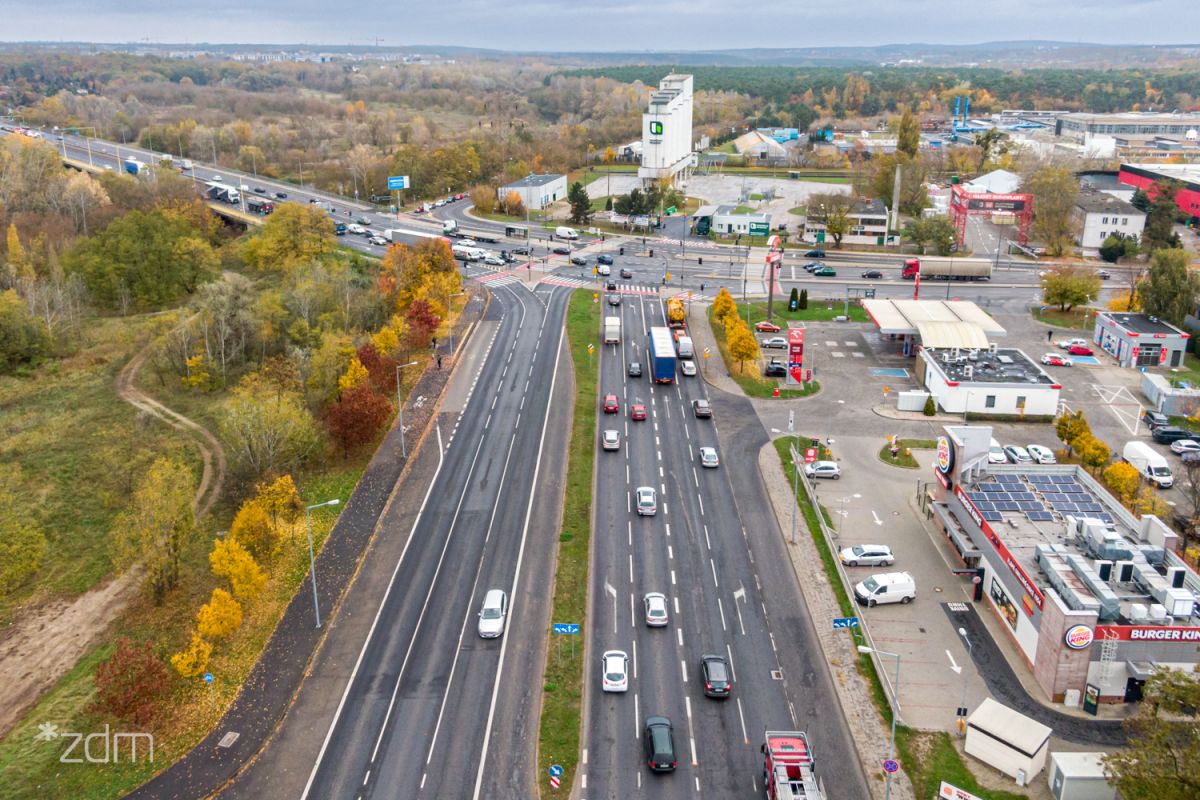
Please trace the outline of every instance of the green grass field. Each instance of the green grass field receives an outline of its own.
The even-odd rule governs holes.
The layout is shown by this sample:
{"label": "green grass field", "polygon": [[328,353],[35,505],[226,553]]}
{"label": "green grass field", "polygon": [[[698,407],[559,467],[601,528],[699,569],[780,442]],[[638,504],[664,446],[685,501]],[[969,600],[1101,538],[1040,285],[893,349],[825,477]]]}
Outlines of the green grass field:
{"label": "green grass field", "polygon": [[[779,320],[806,321],[830,321],[847,313],[847,308],[842,300],[820,300],[809,296],[808,308],[789,312],[787,298],[775,302],[773,308],[774,320],[783,327],[787,327]],[[766,301],[756,301],[749,304],[749,322],[751,326],[766,319]],[[851,303],[848,308],[849,319],[853,322],[867,322],[871,318],[861,306]],[[746,304],[738,303],[744,317]]]}

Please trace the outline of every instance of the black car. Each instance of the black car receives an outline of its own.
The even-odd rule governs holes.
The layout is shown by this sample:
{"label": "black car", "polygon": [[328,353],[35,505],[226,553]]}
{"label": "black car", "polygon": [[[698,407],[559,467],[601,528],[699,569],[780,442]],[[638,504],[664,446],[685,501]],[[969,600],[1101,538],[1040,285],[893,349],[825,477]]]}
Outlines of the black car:
{"label": "black car", "polygon": [[669,719],[661,716],[651,716],[646,719],[643,736],[645,756],[650,770],[654,772],[673,772],[676,767],[676,757],[673,740],[673,727]]}
{"label": "black car", "polygon": [[274,195],[277,199],[287,199],[288,196],[286,192],[275,192]]}
{"label": "black car", "polygon": [[601,254],[597,256],[597,263],[610,266],[614,264],[612,256],[605,254]]}
{"label": "black car", "polygon": [[609,281],[606,286],[607,291],[614,292],[616,291],[616,283]]}
{"label": "black car", "polygon": [[826,258],[826,252],[822,249],[818,248],[806,252],[804,256],[808,258]]}
{"label": "black car", "polygon": [[786,366],[781,362],[773,360],[764,366],[763,372],[765,377],[786,377],[787,373]]}
{"label": "black car", "polygon": [[553,254],[560,255],[565,255],[570,256],[572,251],[568,247],[558,246],[552,250]]}
{"label": "black car", "polygon": [[1194,434],[1191,432],[1175,426],[1167,426],[1154,429],[1152,433],[1152,437],[1155,442],[1162,444],[1168,444],[1177,440],[1193,438]]}
{"label": "black car", "polygon": [[732,691],[732,681],[729,669],[724,656],[711,654],[702,656],[700,668],[700,674],[706,697],[728,698]]}
{"label": "black car", "polygon": [[580,266],[587,266],[587,260],[584,256],[575,255],[570,257],[570,261],[573,265]]}
{"label": "black car", "polygon": [[620,277],[623,279],[632,279],[633,275],[632,271],[627,268],[623,268],[620,273]]}
{"label": "black car", "polygon": [[861,277],[865,279],[882,279],[883,275],[881,271],[875,270],[869,270],[862,273]]}
{"label": "black car", "polygon": [[511,251],[514,255],[522,255],[526,256],[530,255],[530,251],[529,247],[525,246],[514,246]]}
{"label": "black car", "polygon": [[1160,412],[1147,409],[1143,411],[1141,419],[1152,431],[1158,428],[1169,425],[1169,418]]}
{"label": "black car", "polygon": [[628,367],[628,377],[642,377],[642,369],[639,362],[631,362]]}
{"label": "black car", "polygon": [[618,306],[622,303],[621,294],[613,293],[608,295],[607,303],[611,306]]}
{"label": "black car", "polygon": [[253,187],[252,191],[257,194],[264,195],[268,192],[265,188],[256,186],[257,187]]}

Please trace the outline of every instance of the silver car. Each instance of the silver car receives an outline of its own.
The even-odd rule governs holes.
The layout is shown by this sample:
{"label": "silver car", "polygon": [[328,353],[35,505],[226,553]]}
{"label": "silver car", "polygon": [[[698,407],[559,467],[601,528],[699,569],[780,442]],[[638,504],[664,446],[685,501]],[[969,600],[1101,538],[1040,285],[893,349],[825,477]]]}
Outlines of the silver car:
{"label": "silver car", "polygon": [[619,432],[614,429],[606,429],[602,435],[602,446],[604,450],[614,451],[620,449],[620,445]]}
{"label": "silver car", "polygon": [[504,633],[507,610],[507,596],[503,590],[493,589],[487,592],[479,616],[478,633],[481,638],[498,638]]}
{"label": "silver car", "polygon": [[847,566],[891,566],[894,562],[894,556],[890,548],[885,545],[857,545],[842,549],[839,554],[839,559]]}
{"label": "silver car", "polygon": [[699,457],[702,468],[716,468],[720,465],[716,449],[712,447],[701,447],[699,450]]}
{"label": "silver car", "polygon": [[679,362],[681,371],[684,376],[696,376],[697,370],[694,362],[690,360],[683,360]]}
{"label": "silver car", "polygon": [[669,614],[665,595],[657,592],[652,592],[644,595],[644,605],[645,621],[648,626],[659,627],[669,625]]}
{"label": "silver car", "polygon": [[651,516],[656,515],[656,491],[652,487],[645,486],[636,488],[636,501],[637,513],[640,517],[642,515]]}

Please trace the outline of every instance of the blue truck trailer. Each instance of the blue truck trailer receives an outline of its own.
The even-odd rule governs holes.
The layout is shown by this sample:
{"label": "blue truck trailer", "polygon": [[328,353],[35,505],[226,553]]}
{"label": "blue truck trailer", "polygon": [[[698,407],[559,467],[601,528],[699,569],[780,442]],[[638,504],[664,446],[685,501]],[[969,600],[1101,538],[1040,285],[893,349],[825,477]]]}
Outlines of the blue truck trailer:
{"label": "blue truck trailer", "polygon": [[676,356],[671,331],[666,327],[651,327],[648,336],[648,350],[652,380],[656,383],[674,383],[676,368]]}

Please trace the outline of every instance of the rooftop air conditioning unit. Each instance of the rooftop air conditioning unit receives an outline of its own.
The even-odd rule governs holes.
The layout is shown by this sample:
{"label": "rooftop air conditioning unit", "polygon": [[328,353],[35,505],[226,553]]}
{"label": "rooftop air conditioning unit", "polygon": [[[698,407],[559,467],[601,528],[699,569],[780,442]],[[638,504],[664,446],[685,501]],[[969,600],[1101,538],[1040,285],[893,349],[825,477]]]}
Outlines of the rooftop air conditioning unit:
{"label": "rooftop air conditioning unit", "polygon": [[993,342],[988,345],[988,352],[993,355],[997,354],[998,350],[998,344]]}
{"label": "rooftop air conditioning unit", "polygon": [[1128,607],[1127,616],[1129,622],[1135,624],[1146,621],[1149,616],[1149,609],[1145,604],[1133,603]]}
{"label": "rooftop air conditioning unit", "polygon": [[973,379],[974,369],[972,366],[968,365],[963,368],[963,378],[968,381]]}

